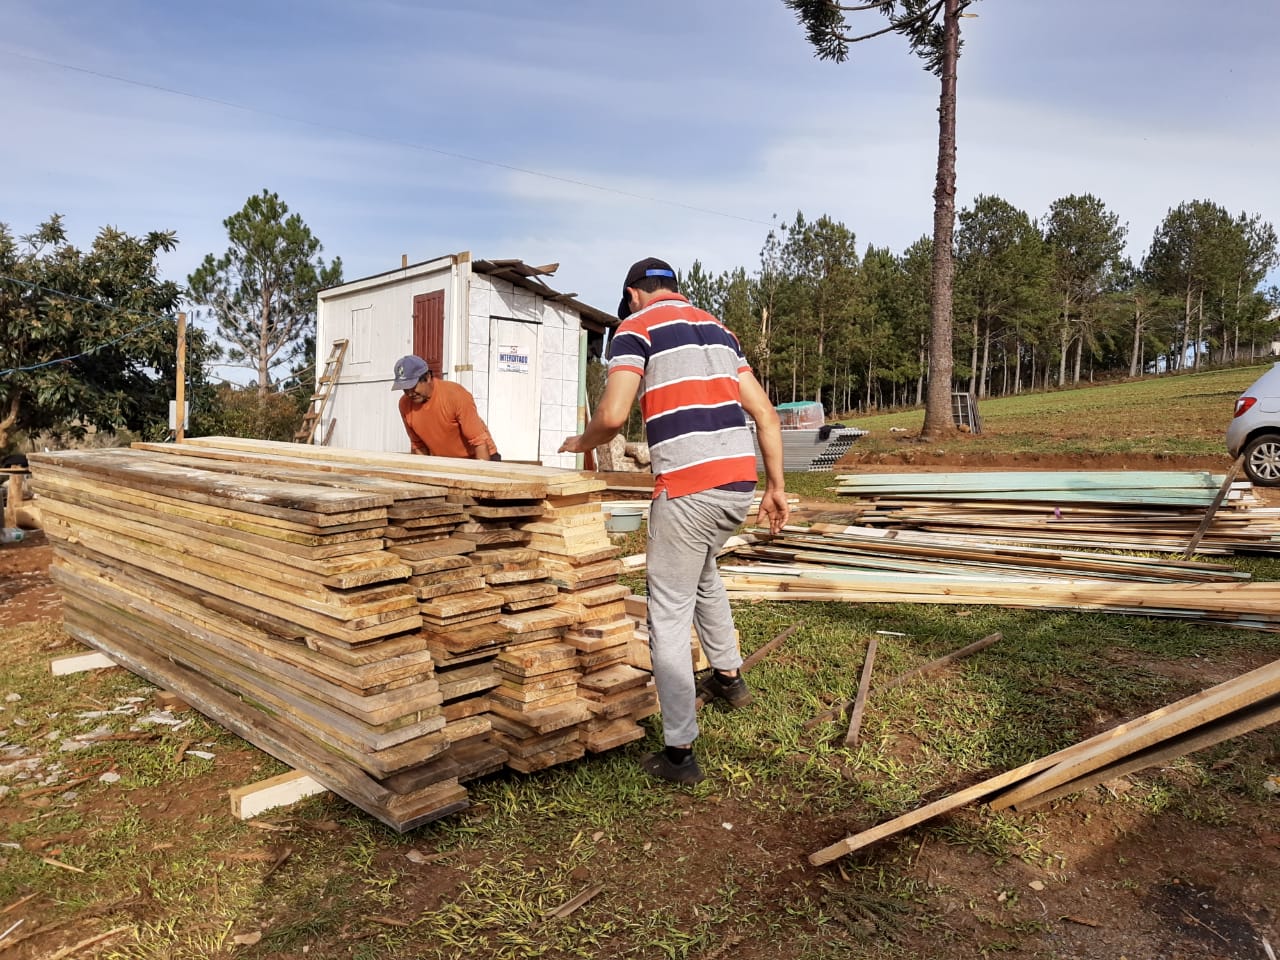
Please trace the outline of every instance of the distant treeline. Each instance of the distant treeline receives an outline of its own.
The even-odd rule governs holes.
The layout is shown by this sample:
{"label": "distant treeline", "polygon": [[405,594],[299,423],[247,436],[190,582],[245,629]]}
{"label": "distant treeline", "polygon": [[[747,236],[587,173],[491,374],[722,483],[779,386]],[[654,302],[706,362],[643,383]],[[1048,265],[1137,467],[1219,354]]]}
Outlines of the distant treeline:
{"label": "distant treeline", "polygon": [[[1198,368],[1207,363],[1236,362],[1273,352],[1280,290],[1262,284],[1277,260],[1276,230],[1257,215],[1232,213],[1210,201],[1190,201],[1168,211],[1138,265],[1124,255],[1128,227],[1096,197],[1071,195],[1055,201],[1040,220],[995,196],[981,196],[959,212],[955,236],[954,387],[980,397],[1006,395],[1099,379]],[[697,260],[680,280],[691,301],[721,317],[741,340],[750,362],[776,402],[817,399],[832,413],[922,404],[928,378],[932,241],[924,236],[900,254],[870,244],[859,257],[853,229],[826,216],[811,221],[798,212],[793,222],[768,232],[756,269],[741,267],[712,277]]]}

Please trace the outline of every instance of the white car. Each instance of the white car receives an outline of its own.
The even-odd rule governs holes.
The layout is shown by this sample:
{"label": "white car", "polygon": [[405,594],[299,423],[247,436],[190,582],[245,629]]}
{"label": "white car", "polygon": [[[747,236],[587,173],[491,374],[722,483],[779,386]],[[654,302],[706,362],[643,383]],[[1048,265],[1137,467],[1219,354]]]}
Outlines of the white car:
{"label": "white car", "polygon": [[1236,401],[1234,414],[1226,433],[1227,450],[1233,458],[1244,454],[1244,470],[1253,483],[1266,486],[1280,486],[1280,363],[1276,363],[1250,386]]}

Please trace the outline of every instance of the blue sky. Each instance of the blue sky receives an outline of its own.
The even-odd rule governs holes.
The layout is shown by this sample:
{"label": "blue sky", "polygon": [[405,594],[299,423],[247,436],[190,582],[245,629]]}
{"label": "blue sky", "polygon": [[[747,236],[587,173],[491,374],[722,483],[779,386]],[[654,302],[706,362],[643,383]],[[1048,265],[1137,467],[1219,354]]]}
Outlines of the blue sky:
{"label": "blue sky", "polygon": [[[782,0],[675,0],[464,4],[431,0],[228,0],[215,4],[109,0],[0,0],[0,220],[24,234],[54,211],[65,214],[74,239],[85,244],[104,223],[133,232],[173,228],[181,244],[164,262],[166,277],[182,281],[204,255],[226,249],[222,220],[263,187],[277,192],[309,225],[351,279],[455,251],[562,264],[551,284],[609,311],[630,261],[657,254],[684,270],[696,257],[714,271],[755,265],[772,217],[831,215],[854,230],[860,242],[900,250],[931,230],[938,82],[894,35],[856,45],[845,65],[818,61]],[[1280,224],[1280,129],[1273,118],[1279,28],[1273,0],[1071,0],[979,0],[970,9],[959,75],[958,207],[994,193],[1038,217],[1067,193],[1094,193],[1128,224],[1131,256],[1140,257],[1169,207],[1201,198]]]}

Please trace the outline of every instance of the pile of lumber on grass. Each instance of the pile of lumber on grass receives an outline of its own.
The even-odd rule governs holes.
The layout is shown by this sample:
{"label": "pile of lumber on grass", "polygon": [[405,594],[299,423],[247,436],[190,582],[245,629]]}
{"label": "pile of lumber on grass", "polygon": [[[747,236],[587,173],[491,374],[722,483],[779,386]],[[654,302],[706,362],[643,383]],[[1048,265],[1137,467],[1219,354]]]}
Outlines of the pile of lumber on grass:
{"label": "pile of lumber on grass", "polygon": [[185,700],[231,730],[400,831],[466,807],[466,781],[507,766],[528,773],[643,737],[638,720],[657,711],[650,675],[628,663],[634,626],[625,609],[620,563],[593,498],[604,484],[573,471],[221,438],[31,455],[33,475],[56,553],[51,573],[63,591],[67,632]]}
{"label": "pile of lumber on grass", "polygon": [[[1196,551],[1203,554],[1245,552],[1280,553],[1280,509],[1264,507],[1246,481],[1226,483],[1226,476],[1180,471],[1011,471],[979,473],[838,475],[836,491],[851,500],[842,510],[858,525],[983,537],[986,541],[1084,548],[1096,547],[1147,552],[1182,552],[1196,535],[1207,511],[1212,511],[1211,522],[1196,541]],[[1227,486],[1220,503],[1216,497]]]}
{"label": "pile of lumber on grass", "polygon": [[753,534],[755,542],[736,547],[721,563],[722,575],[731,598],[750,599],[986,605],[1111,613],[1196,620],[1270,631],[1280,629],[1280,582],[1251,583],[1247,574],[1205,562],[1017,545],[979,537],[820,524],[806,528],[788,527],[775,537],[762,530]]}
{"label": "pile of lumber on grass", "polygon": [[808,858],[813,865],[822,865],[964,805],[985,800],[995,809],[1028,810],[1052,800],[1176,758],[1280,721],[1280,660],[1119,725],[1069,747],[963,789],[879,825],[857,832],[814,853]]}

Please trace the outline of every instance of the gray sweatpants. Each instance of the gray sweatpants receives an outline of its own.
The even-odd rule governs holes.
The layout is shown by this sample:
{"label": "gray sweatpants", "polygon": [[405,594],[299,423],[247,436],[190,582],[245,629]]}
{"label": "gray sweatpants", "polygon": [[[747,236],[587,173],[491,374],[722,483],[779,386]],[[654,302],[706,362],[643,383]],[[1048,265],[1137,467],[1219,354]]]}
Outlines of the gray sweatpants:
{"label": "gray sweatpants", "polygon": [[702,648],[712,666],[725,671],[737,669],[742,663],[727,595],[716,565],[717,551],[744,520],[755,493],[714,489],[669,500],[665,493],[651,503],[647,538],[648,622],[652,663],[663,723],[664,742],[668,745],[690,744],[697,736],[695,681],[690,650],[691,625],[695,625]]}

